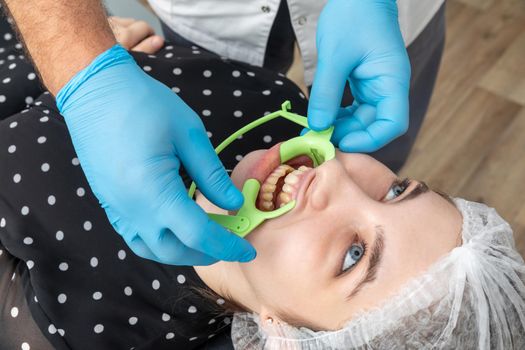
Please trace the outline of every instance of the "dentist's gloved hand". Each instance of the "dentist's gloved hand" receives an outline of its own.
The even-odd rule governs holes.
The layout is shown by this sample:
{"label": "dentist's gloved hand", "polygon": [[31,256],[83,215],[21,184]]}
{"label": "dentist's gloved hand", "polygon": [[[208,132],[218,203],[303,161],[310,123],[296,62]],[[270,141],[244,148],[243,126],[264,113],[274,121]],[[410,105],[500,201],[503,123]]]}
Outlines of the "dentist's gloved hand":
{"label": "dentist's gloved hand", "polygon": [[213,149],[200,119],[180,98],[167,87],[145,74],[125,49],[117,45],[97,57],[90,65],[75,76],[57,95],[57,104],[66,121],[79,160],[90,185],[113,226],[137,255],[163,263],[183,265],[208,265],[218,260],[237,261],[249,261],[255,257],[255,250],[247,241],[236,236],[210,220],[203,210],[190,199],[178,171],[182,163],[207,198],[219,206],[228,209],[236,209],[242,204],[243,196],[233,185]]}
{"label": "dentist's gloved hand", "polygon": [[[409,109],[408,100],[410,77],[410,64],[398,23],[398,12],[395,0],[329,0],[319,18],[317,33],[318,64],[311,92],[308,111],[308,120],[310,128],[318,131],[325,129],[334,124],[335,130],[332,141],[344,152],[371,152],[377,150],[405,132],[408,126]],[[340,109],[345,84],[348,79],[355,100],[353,106]]]}

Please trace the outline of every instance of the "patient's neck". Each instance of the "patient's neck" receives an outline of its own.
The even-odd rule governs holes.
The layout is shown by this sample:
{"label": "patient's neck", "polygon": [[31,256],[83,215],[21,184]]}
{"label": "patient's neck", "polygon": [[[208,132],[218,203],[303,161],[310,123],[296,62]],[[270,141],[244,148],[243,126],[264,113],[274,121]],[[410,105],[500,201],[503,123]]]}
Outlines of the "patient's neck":
{"label": "patient's neck", "polygon": [[221,261],[209,266],[195,266],[194,268],[198,275],[207,286],[225,299],[231,300],[246,307],[248,311],[259,312],[260,305],[253,290],[241,270],[240,263]]}

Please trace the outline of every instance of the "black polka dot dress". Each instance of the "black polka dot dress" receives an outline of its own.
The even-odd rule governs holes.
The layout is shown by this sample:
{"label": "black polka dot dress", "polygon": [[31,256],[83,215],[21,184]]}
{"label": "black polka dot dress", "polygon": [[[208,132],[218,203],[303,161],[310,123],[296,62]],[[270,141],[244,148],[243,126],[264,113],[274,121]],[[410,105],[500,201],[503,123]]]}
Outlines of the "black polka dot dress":
{"label": "black polka dot dress", "polygon": [[[194,289],[207,289],[193,268],[164,265],[135,256],[112,228],[90,189],[74,151],[66,126],[55,105],[53,97],[44,91],[32,66],[25,58],[22,49],[4,18],[0,26],[0,349],[185,349],[202,348],[211,337],[229,330],[230,316],[217,313],[222,300],[208,300]],[[182,97],[202,118],[212,142],[215,146],[231,133],[254,119],[279,108],[283,100],[291,100],[294,112],[304,114],[308,103],[298,88],[284,77],[258,68],[227,60],[199,49],[181,48],[168,45],[154,56],[134,53],[135,58],[144,71],[165,84]],[[301,128],[283,120],[276,120],[242,137],[221,155],[221,160],[229,170],[249,151],[270,146],[277,142],[297,135]]]}

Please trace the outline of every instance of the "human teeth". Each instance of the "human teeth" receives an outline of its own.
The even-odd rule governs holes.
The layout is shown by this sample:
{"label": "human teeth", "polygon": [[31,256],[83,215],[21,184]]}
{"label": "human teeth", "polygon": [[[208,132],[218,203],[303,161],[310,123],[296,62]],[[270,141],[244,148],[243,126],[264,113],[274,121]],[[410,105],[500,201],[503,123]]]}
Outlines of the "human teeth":
{"label": "human teeth", "polygon": [[297,169],[303,172],[307,171],[307,170],[312,169],[303,165],[301,166]]}
{"label": "human teeth", "polygon": [[262,187],[262,191],[265,192],[269,192],[271,193],[275,191],[276,189],[276,185],[274,184],[264,183]]}
{"label": "human teeth", "polygon": [[279,176],[274,176],[273,174],[267,178],[266,182],[272,185],[275,185],[277,182],[279,178]]}
{"label": "human teeth", "polygon": [[279,195],[279,200],[280,198],[281,203],[287,203],[291,201],[291,197],[290,194],[283,192],[282,191]]}
{"label": "human teeth", "polygon": [[273,210],[274,208],[274,206],[272,202],[267,201],[263,201],[261,205],[262,207],[262,209],[269,210]]}
{"label": "human teeth", "polygon": [[295,171],[286,176],[286,177],[284,180],[285,184],[289,184],[291,185],[295,184],[299,182],[299,180],[298,176],[294,175],[298,172]]}
{"label": "human teeth", "polygon": [[294,187],[293,187],[290,185],[286,183],[285,183],[282,188],[282,190],[283,192],[292,193]]}
{"label": "human teeth", "polygon": [[273,199],[273,192],[267,193],[269,192],[265,192],[262,195],[262,199],[265,201],[269,201],[270,203]]}

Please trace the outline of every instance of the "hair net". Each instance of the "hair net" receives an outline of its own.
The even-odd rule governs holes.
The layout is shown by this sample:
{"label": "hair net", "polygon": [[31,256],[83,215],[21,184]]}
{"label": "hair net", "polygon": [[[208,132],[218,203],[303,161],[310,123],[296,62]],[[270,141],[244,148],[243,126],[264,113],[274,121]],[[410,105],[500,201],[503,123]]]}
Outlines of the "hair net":
{"label": "hair net", "polygon": [[511,227],[492,209],[482,204],[455,199],[456,205],[463,215],[462,244],[432,265],[425,273],[407,282],[396,295],[390,298],[377,308],[363,312],[352,318],[343,329],[335,331],[315,331],[305,328],[297,328],[286,324],[261,322],[256,314],[246,313],[235,314],[232,326],[232,337],[235,349],[351,349],[356,348],[391,349],[406,348],[429,349],[459,349],[463,348],[490,349],[525,349],[525,268],[522,257],[516,252]]}

